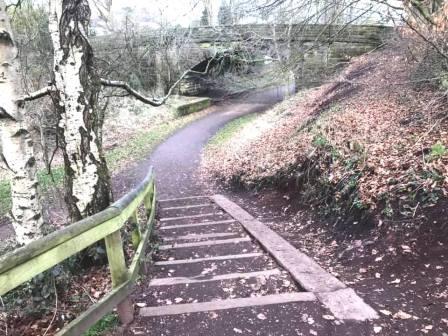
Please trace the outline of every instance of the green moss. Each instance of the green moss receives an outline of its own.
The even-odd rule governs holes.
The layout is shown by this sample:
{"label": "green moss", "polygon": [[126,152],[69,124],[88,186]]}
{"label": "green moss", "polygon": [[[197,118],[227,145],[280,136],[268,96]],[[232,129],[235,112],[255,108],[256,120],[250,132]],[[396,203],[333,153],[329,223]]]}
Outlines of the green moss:
{"label": "green moss", "polygon": [[105,316],[93,326],[85,333],[84,332],[84,336],[98,336],[103,335],[103,333],[117,326],[118,326],[119,321],[117,315],[113,314],[109,314]]}
{"label": "green moss", "polygon": [[4,215],[8,212],[11,207],[10,187],[10,183],[7,181],[0,181],[0,216]]}
{"label": "green moss", "polygon": [[209,98],[199,98],[188,102],[177,105],[174,106],[177,116],[185,116],[190,114],[196,112],[200,111],[210,106],[211,104],[211,99]]}

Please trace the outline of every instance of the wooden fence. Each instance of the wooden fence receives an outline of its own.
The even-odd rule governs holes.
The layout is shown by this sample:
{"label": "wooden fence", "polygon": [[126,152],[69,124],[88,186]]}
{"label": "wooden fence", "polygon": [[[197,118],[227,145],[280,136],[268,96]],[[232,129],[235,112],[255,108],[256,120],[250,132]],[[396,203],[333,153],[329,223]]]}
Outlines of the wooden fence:
{"label": "wooden fence", "polygon": [[[149,238],[152,232],[156,209],[156,191],[152,167],[146,177],[133,191],[126,195],[103,211],[73,224],[35,241],[0,258],[0,297],[20,285],[102,239],[104,239],[112,281],[112,290],[99,301],[62,329],[57,335],[81,335],[105,315],[116,307],[122,322],[127,323],[131,322],[133,318],[133,304],[127,297],[132,291]],[[138,245],[129,268],[126,267],[122,240],[120,231],[128,219],[137,227],[134,236],[139,237]],[[146,211],[146,221],[139,221],[138,214],[139,206],[143,203]]]}

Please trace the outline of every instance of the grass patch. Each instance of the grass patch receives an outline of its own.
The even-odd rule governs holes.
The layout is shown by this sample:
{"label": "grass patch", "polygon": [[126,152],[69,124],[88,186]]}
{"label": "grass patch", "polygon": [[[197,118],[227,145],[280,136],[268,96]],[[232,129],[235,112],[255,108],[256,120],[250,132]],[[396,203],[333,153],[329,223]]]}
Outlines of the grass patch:
{"label": "grass patch", "polygon": [[117,326],[118,326],[119,322],[117,315],[113,314],[110,314],[106,315],[93,326],[86,332],[85,331],[84,336],[99,336],[103,334],[105,332]]}
{"label": "grass patch", "polygon": [[56,167],[51,169],[51,174],[49,174],[47,170],[43,170],[38,172],[38,177],[39,185],[41,189],[41,191],[45,192],[49,190],[51,186],[52,187],[62,185],[64,178],[65,174],[64,169],[63,167]]}
{"label": "grass patch", "polygon": [[[38,179],[41,192],[46,192],[52,187],[61,185],[63,181],[64,177],[64,171],[63,167],[59,167],[52,169],[52,177],[46,170],[38,171]],[[2,180],[0,183],[0,217],[5,216],[10,210],[12,205],[11,198],[11,191],[10,184],[8,180]]]}
{"label": "grass patch", "polygon": [[218,131],[208,142],[207,146],[219,146],[225,143],[233,137],[237,133],[247,124],[257,118],[259,115],[257,112],[252,114],[246,115],[236,119],[230,122],[225,126]]}
{"label": "grass patch", "polygon": [[139,160],[147,156],[159,144],[176,131],[193,121],[205,115],[201,113],[195,113],[193,114],[174,119],[165,123],[156,125],[147,130],[138,132],[131,139],[120,146],[111,150],[106,153],[106,158],[110,171],[115,171],[123,167],[126,163]]}

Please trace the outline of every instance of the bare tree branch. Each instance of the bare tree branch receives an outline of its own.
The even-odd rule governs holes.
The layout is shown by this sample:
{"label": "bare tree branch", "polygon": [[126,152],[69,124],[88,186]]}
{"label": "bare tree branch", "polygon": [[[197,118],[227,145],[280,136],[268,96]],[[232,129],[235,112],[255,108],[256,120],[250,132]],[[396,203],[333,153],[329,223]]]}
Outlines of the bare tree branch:
{"label": "bare tree branch", "polygon": [[126,91],[135,98],[144,103],[156,107],[163,105],[170,96],[172,95],[173,91],[187,75],[191,73],[198,74],[207,74],[213,61],[216,60],[220,61],[223,57],[217,58],[219,54],[214,54],[216,55],[208,60],[207,65],[204,71],[199,71],[193,70],[195,66],[185,71],[173,85],[169,89],[167,93],[164,97],[156,98],[150,98],[146,96],[134,89],[126,82],[122,81],[110,80],[101,78],[101,83],[103,86],[120,88]]}
{"label": "bare tree branch", "polygon": [[402,15],[401,17],[403,21],[404,22],[405,22],[408,27],[413,31],[427,43],[435,49],[437,53],[439,53],[444,59],[448,60],[448,55],[445,53],[443,51],[437,44],[429,39],[421,32],[415,27]]}
{"label": "bare tree branch", "polygon": [[25,103],[23,102],[32,101],[41,98],[48,95],[55,90],[53,86],[50,85],[41,89],[23,96],[19,98],[17,102],[20,104],[18,105]]}

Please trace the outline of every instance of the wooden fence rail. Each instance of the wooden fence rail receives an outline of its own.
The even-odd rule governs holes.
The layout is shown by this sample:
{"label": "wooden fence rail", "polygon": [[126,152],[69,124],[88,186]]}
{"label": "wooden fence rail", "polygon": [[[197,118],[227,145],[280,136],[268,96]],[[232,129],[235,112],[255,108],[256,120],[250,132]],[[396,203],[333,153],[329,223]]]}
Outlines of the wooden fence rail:
{"label": "wooden fence rail", "polygon": [[[105,315],[116,307],[121,321],[126,324],[133,320],[133,304],[128,298],[139,271],[140,264],[152,232],[156,209],[156,191],[153,172],[151,167],[146,177],[133,191],[126,195],[103,211],[85,219],[75,223],[35,241],[0,258],[0,297],[20,285],[102,239],[104,239],[112,281],[112,290],[99,301],[62,329],[57,335],[81,335]],[[126,267],[122,240],[120,230],[128,219],[136,226],[133,235],[136,248],[134,256],[129,268]],[[142,203],[146,209],[146,221],[139,222],[138,210]]]}

